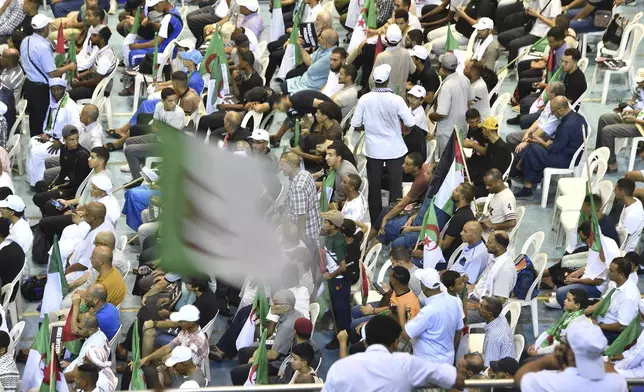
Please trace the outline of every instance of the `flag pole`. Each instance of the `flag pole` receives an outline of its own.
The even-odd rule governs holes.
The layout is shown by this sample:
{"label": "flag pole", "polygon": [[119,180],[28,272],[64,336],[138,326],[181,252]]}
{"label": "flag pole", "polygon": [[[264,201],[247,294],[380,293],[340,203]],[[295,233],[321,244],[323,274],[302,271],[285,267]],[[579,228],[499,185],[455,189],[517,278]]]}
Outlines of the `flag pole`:
{"label": "flag pole", "polygon": [[505,66],[497,73],[497,76],[507,69],[512,65],[523,59],[531,50],[534,47],[542,42],[544,38],[541,38],[536,42],[531,45],[528,50],[526,50]]}
{"label": "flag pole", "polygon": [[460,140],[459,132],[455,125],[454,129],[459,147],[463,160],[463,162],[468,182],[473,185],[473,183],[470,176],[466,161],[467,160],[466,156],[464,152],[463,146]]}
{"label": "flag pole", "polygon": [[51,343],[51,349],[50,353],[51,357],[50,364],[50,376],[49,391],[51,392],[55,392],[56,390],[56,381],[54,377],[54,369],[55,343]]}
{"label": "flag pole", "polygon": [[[588,156],[586,156],[585,161],[585,165],[587,172],[587,183],[589,195],[593,195],[590,168]],[[584,154],[588,154],[587,137],[587,126],[582,127],[583,134]],[[596,215],[595,211],[594,211],[594,203],[591,196],[591,204],[593,207],[593,211],[591,211],[591,222],[592,220],[592,216]],[[601,244],[601,236],[599,239]],[[602,246],[602,254],[604,252]],[[605,253],[604,256],[605,259]]]}
{"label": "flag pole", "polygon": [[140,177],[123,185],[111,191],[112,194],[125,188],[129,186],[143,181],[145,179],[142,177]]}

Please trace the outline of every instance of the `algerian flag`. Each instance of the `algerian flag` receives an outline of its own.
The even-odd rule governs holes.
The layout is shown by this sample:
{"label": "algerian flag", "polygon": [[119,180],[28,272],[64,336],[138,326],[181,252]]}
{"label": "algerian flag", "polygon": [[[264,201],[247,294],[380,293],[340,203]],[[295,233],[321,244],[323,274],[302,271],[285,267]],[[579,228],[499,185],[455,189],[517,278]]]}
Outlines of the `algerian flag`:
{"label": "algerian flag", "polygon": [[254,342],[254,338],[256,327],[266,321],[267,313],[268,315],[269,306],[267,298],[266,298],[263,286],[259,285],[256,290],[255,296],[252,309],[236,341],[236,346],[238,350],[244,347],[249,347]]}
{"label": "algerian flag", "polygon": [[300,20],[306,3],[302,1],[300,8],[295,11],[293,18],[293,24],[289,39],[289,43],[287,46],[276,77],[283,80],[288,72],[293,69],[298,65],[302,63],[301,53],[300,52],[298,43]]}
{"label": "algerian flag", "polygon": [[[67,317],[63,330],[62,337],[62,341],[65,347],[74,355],[78,355],[82,346],[82,340],[76,335],[74,333],[71,326],[72,317]],[[68,314],[71,315],[75,306],[73,304]],[[82,307],[87,305],[82,305],[78,313],[83,313]],[[87,311],[87,309],[84,310]]]}
{"label": "algerian flag", "polygon": [[60,310],[63,299],[68,293],[68,286],[63,267],[57,236],[55,236],[52,248],[52,251],[49,262],[47,280],[44,290],[41,311],[41,318],[43,317],[51,311]]}
{"label": "algerian flag", "polygon": [[243,386],[264,385],[268,384],[268,363],[266,343],[267,335],[267,329],[264,329],[261,335],[258,348],[253,357],[253,363],[249,373],[248,378]]}
{"label": "algerian flag", "polygon": [[459,44],[454,37],[451,28],[451,24],[448,23],[447,30],[445,49],[445,53],[452,53],[458,58],[458,63],[457,72],[463,73],[465,61],[465,52],[459,49]]}
{"label": "algerian flag", "polygon": [[591,222],[591,229],[588,241],[589,250],[588,253],[588,262],[586,268],[585,274],[587,278],[594,279],[603,273],[603,272],[607,267],[611,260],[607,260],[604,249],[606,238],[601,232],[596,212],[593,197],[590,198]]}
{"label": "algerian flag", "polygon": [[330,169],[327,176],[323,182],[320,192],[320,212],[327,212],[329,209],[329,205],[334,188],[335,183],[336,173],[334,169]]}
{"label": "algerian flag", "polygon": [[269,38],[269,42],[277,41],[281,36],[285,34],[285,27],[283,17],[281,0],[274,0],[271,18],[270,27]]}
{"label": "algerian flag", "polygon": [[152,80],[156,80],[159,67],[158,60],[158,32],[155,32],[154,39],[153,61],[152,64],[153,64],[152,71]]}
{"label": "algerian flag", "polygon": [[424,216],[419,240],[424,242],[424,268],[435,268],[436,264],[445,262],[439,245],[441,229],[445,226],[453,214],[454,206],[451,193],[464,181],[464,161],[457,131],[454,130],[435,170],[429,188],[427,198],[433,198]]}
{"label": "algerian flag", "polygon": [[139,334],[138,322],[138,318],[135,319],[133,327],[132,346],[132,359],[133,363],[132,367],[133,371],[129,388],[131,390],[147,390],[143,377],[143,373],[140,367],[140,356],[141,344]]}
{"label": "algerian flag", "polygon": [[141,7],[138,7],[136,11],[133,24],[128,35],[124,39],[122,46],[122,51],[126,67],[130,67],[129,60],[129,51],[130,53],[129,44],[134,43],[137,37],[140,25],[141,15]]}
{"label": "algerian flag", "polygon": [[[52,391],[67,392],[68,388],[63,375],[58,364],[57,358],[50,345],[49,317],[46,315],[35,339],[31,347],[21,380],[20,390],[26,392],[33,388],[40,388],[40,392]],[[51,384],[50,380],[55,377],[56,382]]]}
{"label": "algerian flag", "polygon": [[286,263],[275,228],[264,219],[265,212],[260,201],[265,190],[264,186],[267,167],[261,161],[235,155],[212,144],[206,145],[161,122],[153,122],[152,129],[162,140],[161,146],[163,188],[161,194],[162,205],[173,207],[164,209],[161,233],[163,238],[161,263],[164,270],[184,275],[199,273],[218,276],[230,284],[242,286],[248,276],[253,276],[256,281],[269,284],[281,278],[282,268]]}
{"label": "algerian flag", "polygon": [[[68,50],[68,58],[69,62],[75,62],[77,61],[76,54],[76,34],[72,32],[72,36]],[[70,85],[71,86],[73,78],[76,76],[76,70],[72,70],[68,72],[68,85]]]}
{"label": "algerian flag", "polygon": [[[530,113],[534,113],[542,108],[547,104],[548,100],[546,90],[545,88],[536,101],[532,104],[530,109]],[[562,67],[558,67],[555,73],[551,75],[548,83],[556,81],[560,81],[562,78]]]}
{"label": "algerian flag", "polygon": [[61,67],[65,62],[65,55],[66,53],[64,45],[65,45],[65,41],[63,31],[63,23],[60,23],[59,25],[56,45],[55,56],[55,64],[57,68]]}
{"label": "algerian flag", "polygon": [[211,38],[209,46],[207,50],[205,59],[200,66],[200,71],[202,75],[209,71],[210,77],[206,107],[207,113],[211,113],[216,110],[216,105],[222,102],[226,96],[230,95],[230,91],[229,86],[230,76],[222,38],[219,30],[215,30]]}
{"label": "algerian flag", "polygon": [[376,29],[377,27],[377,14],[374,0],[364,0],[363,6],[360,10],[360,13],[351,37],[347,51],[350,55],[367,37],[367,28]]}

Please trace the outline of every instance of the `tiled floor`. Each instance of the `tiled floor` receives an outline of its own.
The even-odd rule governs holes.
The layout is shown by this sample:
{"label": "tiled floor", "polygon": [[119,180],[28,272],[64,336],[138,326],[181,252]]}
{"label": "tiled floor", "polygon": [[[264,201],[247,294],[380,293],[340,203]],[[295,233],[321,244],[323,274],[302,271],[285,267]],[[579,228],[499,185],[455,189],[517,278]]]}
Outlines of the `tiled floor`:
{"label": "tiled floor", "polygon": [[[541,252],[545,252],[551,260],[560,258],[563,252],[562,248],[554,249],[555,234],[550,229],[552,208],[541,209],[539,201],[535,201],[518,203],[526,207],[526,215],[517,234],[517,244],[521,245],[533,232],[544,231],[546,236]],[[608,97],[609,101],[606,106],[599,104],[599,94],[602,86],[599,82],[592,94],[587,94],[580,112],[587,118],[589,125],[595,128],[600,115],[611,110],[617,102],[627,96],[628,92],[623,76],[613,77]],[[114,113],[113,120],[116,127],[128,121],[133,99],[120,97],[115,93],[122,89],[120,78],[116,77],[111,99]],[[27,323],[21,344],[24,348],[31,343],[37,331],[39,316],[35,311],[36,303],[27,303],[23,310],[23,318]],[[31,200],[33,193],[22,177],[15,175],[14,182],[18,193],[27,204],[27,214],[32,225],[39,220],[39,212]],[[211,365],[212,385],[230,385],[229,371],[234,364],[233,360]],[[116,184],[123,184],[130,180],[129,174],[120,172],[120,168],[125,162],[122,152],[116,152],[111,155],[109,167]],[[122,323],[128,329],[136,314],[141,299],[130,295],[126,299],[122,309]],[[524,307],[516,332],[525,335],[527,344],[534,342],[529,309]],[[538,310],[540,331],[544,331],[550,324],[560,316],[561,312],[547,309],[540,300]],[[114,32],[110,43],[117,55],[121,54],[122,37],[115,32],[116,16],[109,16],[109,24]],[[337,358],[337,352],[330,352],[323,349],[323,362],[319,373],[324,377],[329,367]],[[319,347],[323,347],[331,337],[331,332],[318,325],[314,338]],[[606,177],[613,181],[623,175],[627,162],[626,149],[619,154],[620,173]],[[118,235],[131,234],[131,230],[126,226],[124,217],[118,222],[117,229]],[[126,251],[129,259],[136,265],[136,256],[139,247],[129,245]],[[515,79],[508,79],[503,87],[503,92],[510,92],[514,89]],[[225,319],[219,319],[216,326],[218,337],[227,325]],[[505,135],[517,128],[503,123],[501,133]],[[589,85],[594,69],[594,59],[586,72]],[[620,12],[631,14],[642,9],[641,5],[637,8],[629,7]],[[343,38],[345,31],[336,22],[336,29]],[[555,186],[554,181],[551,188],[550,205],[554,197]],[[262,11],[267,27],[269,24],[268,12]],[[130,275],[128,279],[128,287],[132,287],[134,277]],[[186,27],[182,37],[191,37],[190,32]],[[509,107],[505,114],[506,118],[514,116]],[[635,168],[644,168],[638,157]],[[262,10],[268,9],[267,2],[262,0]],[[116,196],[122,203],[124,194],[120,192]],[[638,64],[643,65],[641,54],[637,59]],[[267,39],[268,28],[260,39]],[[595,141],[589,140],[589,146],[593,148]],[[384,261],[384,257],[379,262],[380,266]],[[644,284],[640,283],[640,287],[644,289]]]}

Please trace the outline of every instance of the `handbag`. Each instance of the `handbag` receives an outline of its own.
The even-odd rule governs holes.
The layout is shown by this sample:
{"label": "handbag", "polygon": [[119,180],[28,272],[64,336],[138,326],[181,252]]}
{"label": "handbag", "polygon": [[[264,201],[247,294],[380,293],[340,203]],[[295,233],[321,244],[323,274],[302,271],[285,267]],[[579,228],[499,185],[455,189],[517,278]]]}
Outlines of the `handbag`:
{"label": "handbag", "polygon": [[606,29],[609,25],[612,19],[612,10],[596,10],[595,13],[594,17],[593,22],[594,27],[601,29]]}
{"label": "handbag", "polygon": [[[524,26],[524,31],[529,34],[536,22],[537,18],[530,18],[526,23]],[[545,10],[550,4],[552,0],[549,0],[546,4],[539,12],[541,16]]]}

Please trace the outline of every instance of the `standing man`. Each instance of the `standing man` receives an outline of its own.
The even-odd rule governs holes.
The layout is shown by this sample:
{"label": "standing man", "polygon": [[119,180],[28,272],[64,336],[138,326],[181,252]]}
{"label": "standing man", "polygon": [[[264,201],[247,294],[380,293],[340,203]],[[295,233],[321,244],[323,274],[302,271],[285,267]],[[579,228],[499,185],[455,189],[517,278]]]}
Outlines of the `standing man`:
{"label": "standing man", "polygon": [[387,165],[390,196],[390,201],[394,202],[402,197],[402,168],[403,158],[407,152],[407,148],[402,137],[400,122],[411,128],[415,123],[415,118],[403,99],[387,87],[392,66],[388,64],[382,64],[375,68],[372,75],[376,84],[374,90],[362,96],[359,100],[350,125],[356,128],[365,127],[365,154],[367,158],[367,174],[369,186],[369,208],[371,217],[379,217],[382,209],[381,189],[383,165]]}
{"label": "standing man", "polygon": [[478,110],[482,118],[486,118],[490,116],[491,109],[490,106],[490,99],[487,86],[485,82],[481,77],[481,76],[484,71],[484,67],[482,63],[476,60],[470,60],[465,64],[463,73],[470,81],[471,85],[471,100],[470,107],[474,108]]}
{"label": "standing man", "polygon": [[46,98],[49,94],[49,79],[60,77],[75,68],[75,63],[68,64],[59,68],[55,67],[53,48],[47,38],[49,34],[49,25],[53,20],[43,14],[38,14],[31,20],[31,26],[34,30],[33,34],[23,40],[20,46],[20,61],[27,77],[24,86],[24,94],[27,101],[27,111],[29,118],[30,136],[36,136],[42,133],[49,103]]}
{"label": "standing man", "polygon": [[398,45],[402,38],[402,33],[400,27],[396,24],[391,24],[387,29],[385,37],[386,50],[377,55],[375,59],[370,86],[373,88],[376,76],[375,71],[380,65],[386,64],[390,66],[391,70],[388,79],[388,83],[386,87],[390,88],[393,92],[402,97],[406,92],[406,83],[409,76],[415,72],[416,68],[407,49]]}
{"label": "standing man", "polygon": [[429,54],[423,46],[419,45],[415,45],[409,52],[416,69],[413,73],[408,76],[407,89],[411,89],[415,85],[420,85],[425,89],[426,93],[423,99],[423,106],[429,104],[433,101],[434,96],[440,85],[440,80],[438,75],[431,66],[426,66],[425,63]]}
{"label": "standing man", "polygon": [[458,58],[452,53],[447,53],[439,58],[441,65],[439,73],[443,78],[443,82],[438,92],[436,111],[429,114],[429,119],[437,124],[436,133],[439,155],[443,152],[455,127],[462,128],[466,125],[465,113],[469,107],[469,103],[472,99],[472,95],[469,79],[462,74],[456,71],[458,64]]}

